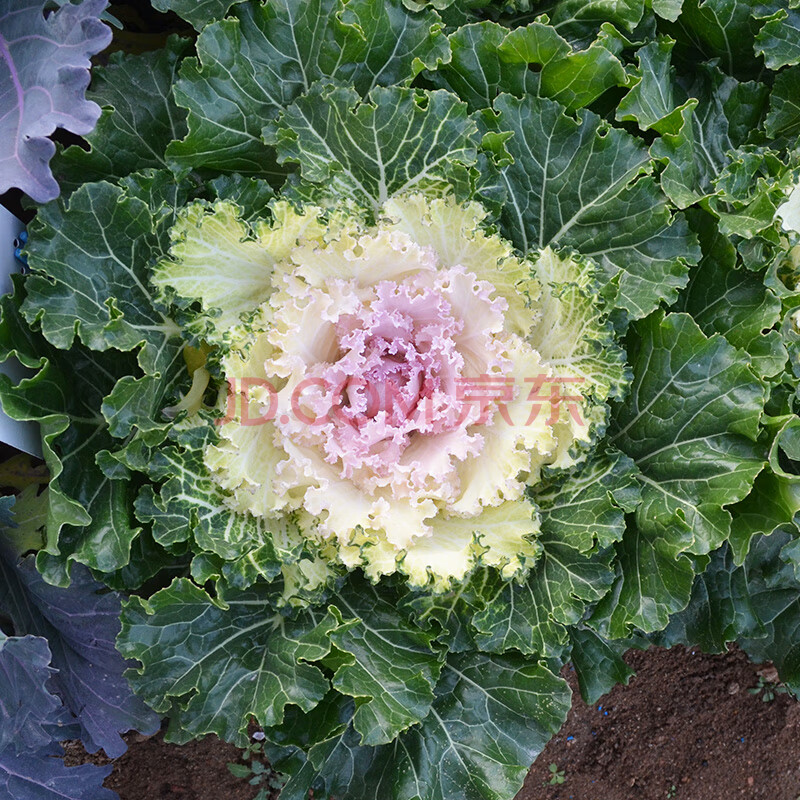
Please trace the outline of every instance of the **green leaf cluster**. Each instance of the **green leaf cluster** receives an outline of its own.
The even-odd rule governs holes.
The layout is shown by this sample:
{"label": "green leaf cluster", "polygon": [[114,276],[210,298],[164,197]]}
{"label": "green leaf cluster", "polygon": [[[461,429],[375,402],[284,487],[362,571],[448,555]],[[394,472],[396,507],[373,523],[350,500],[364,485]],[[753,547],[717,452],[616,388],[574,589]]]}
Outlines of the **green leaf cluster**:
{"label": "green leaf cluster", "polygon": [[[719,650],[736,640],[756,659],[771,659],[793,691],[800,691],[797,652],[800,520],[800,10],[796,3],[729,0],[517,1],[284,0],[198,3],[152,0],[155,8],[179,13],[199,32],[196,40],[172,38],[161,51],[115,55],[95,72],[88,96],[104,110],[85,147],[63,147],[52,163],[64,197],[38,209],[27,250],[30,271],[0,303],[0,357],[15,357],[31,372],[20,382],[0,375],[0,399],[7,415],[40,423],[50,482],[45,539],[35,561],[48,583],[67,585],[74,564],[83,564],[109,586],[129,592],[118,649],[136,664],[128,675],[136,692],[168,722],[173,742],[213,733],[242,745],[253,721],[267,733],[271,762],[287,776],[282,798],[306,798],[309,790],[341,800],[498,800],[515,796],[529,765],[564,720],[571,697],[558,669],[571,659],[584,697],[593,700],[630,674],[623,652],[653,641]],[[483,566],[443,593],[411,588],[392,577],[371,584],[361,572],[327,563],[325,549],[309,545],[292,518],[276,522],[241,513],[210,472],[203,455],[219,436],[213,411],[224,388],[225,341],[211,346],[214,312],[157,289],[152,277],[179,237],[182,209],[233,203],[246,249],[286,201],[372,222],[387,199],[413,191],[483,204],[489,225],[526,258],[548,248],[587,268],[548,288],[550,301],[573,311],[577,334],[591,342],[575,359],[595,365],[605,391],[592,439],[567,470],[546,469],[529,498],[538,510],[538,555],[516,581]]]}

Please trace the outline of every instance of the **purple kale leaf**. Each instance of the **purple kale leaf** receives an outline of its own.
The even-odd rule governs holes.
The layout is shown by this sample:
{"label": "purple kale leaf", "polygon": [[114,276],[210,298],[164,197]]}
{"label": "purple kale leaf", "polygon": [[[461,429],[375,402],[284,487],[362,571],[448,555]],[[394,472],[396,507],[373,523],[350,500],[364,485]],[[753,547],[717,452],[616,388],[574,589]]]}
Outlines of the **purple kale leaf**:
{"label": "purple kale leaf", "polygon": [[12,187],[20,188],[37,202],[46,202],[58,196],[59,187],[50,170],[49,163],[55,151],[55,145],[48,137],[58,126],[83,136],[91,131],[100,115],[100,108],[84,96],[90,77],[90,58],[108,45],[112,36],[110,28],[98,18],[107,5],[107,0],[85,0],[77,5],[68,3],[44,17],[42,0],[0,0],[0,194]]}
{"label": "purple kale leaf", "polygon": [[34,636],[6,637],[0,632],[0,797],[16,800],[119,800],[116,794],[101,785],[112,768],[89,765],[73,768],[65,767],[60,740],[79,736],[79,727],[59,697],[51,691],[51,683],[56,671],[51,665],[51,653],[46,639]]}
{"label": "purple kale leaf", "polygon": [[90,753],[102,748],[110,758],[119,757],[127,748],[119,734],[132,728],[151,735],[159,728],[159,719],[131,690],[123,674],[129,665],[115,648],[115,640],[120,628],[120,596],[104,590],[84,567],[76,565],[71,586],[65,589],[48,585],[36,571],[32,555],[18,561],[5,543],[0,540],[0,605],[11,618],[16,632],[47,638],[52,657],[52,666],[58,670],[50,680],[51,687],[63,700],[66,707],[75,715],[80,726],[80,736]]}

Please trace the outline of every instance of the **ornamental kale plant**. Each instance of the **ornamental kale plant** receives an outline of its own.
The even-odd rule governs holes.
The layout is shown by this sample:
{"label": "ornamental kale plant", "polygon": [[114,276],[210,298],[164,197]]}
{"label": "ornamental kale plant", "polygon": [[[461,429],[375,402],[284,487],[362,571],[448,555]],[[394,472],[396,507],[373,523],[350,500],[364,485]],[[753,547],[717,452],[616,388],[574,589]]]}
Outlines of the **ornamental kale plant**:
{"label": "ornamental kale plant", "polygon": [[35,560],[44,581],[65,587],[88,569],[109,587],[128,593],[117,648],[138,665],[127,674],[136,693],[169,721],[169,739],[180,743],[212,732],[243,746],[251,724],[263,728],[272,763],[287,777],[282,796],[437,800],[510,798],[569,708],[570,692],[558,669],[571,660],[589,701],[631,675],[621,655],[630,647],[684,642],[719,651],[735,639],[757,660],[773,659],[790,689],[800,691],[796,651],[800,618],[800,418],[800,156],[800,5],[790,1],[682,0],[426,3],[395,0],[283,0],[193,3],[159,0],[153,6],[182,15],[198,34],[141,54],[114,53],[94,72],[87,98],[103,111],[85,146],[60,148],[52,164],[63,198],[39,207],[26,247],[30,271],[1,302],[0,349],[37,373],[16,385],[0,376],[0,394],[6,414],[39,422],[51,477],[44,539]]}

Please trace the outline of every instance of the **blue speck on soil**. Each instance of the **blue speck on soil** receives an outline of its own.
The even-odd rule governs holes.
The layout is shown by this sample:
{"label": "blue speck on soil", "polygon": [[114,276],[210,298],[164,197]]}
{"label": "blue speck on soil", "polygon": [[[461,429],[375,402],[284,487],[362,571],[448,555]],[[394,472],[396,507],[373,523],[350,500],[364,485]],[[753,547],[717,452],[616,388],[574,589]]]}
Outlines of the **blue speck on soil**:
{"label": "blue speck on soil", "polygon": [[744,737],[741,737],[740,740],[741,743],[744,743],[745,739]]}
{"label": "blue speck on soil", "polygon": [[567,741],[571,741],[574,740],[574,736],[571,735],[567,737]]}

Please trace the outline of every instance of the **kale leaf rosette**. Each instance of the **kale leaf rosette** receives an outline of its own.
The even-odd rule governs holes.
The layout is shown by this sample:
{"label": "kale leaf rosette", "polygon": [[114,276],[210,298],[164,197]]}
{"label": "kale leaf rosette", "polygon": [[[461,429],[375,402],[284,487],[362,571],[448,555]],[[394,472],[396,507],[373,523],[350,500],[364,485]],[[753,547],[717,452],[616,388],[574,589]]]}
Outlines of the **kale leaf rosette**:
{"label": "kale leaf rosette", "polygon": [[379,209],[372,224],[358,211],[274,202],[271,219],[245,223],[237,206],[224,201],[188,206],[173,227],[171,255],[159,264],[152,279],[161,294],[198,311],[187,324],[218,347],[227,390],[219,410],[219,434],[203,451],[203,462],[232,512],[262,520],[266,529],[294,527],[321,563],[359,568],[372,580],[400,571],[411,585],[441,591],[464,579],[476,565],[495,567],[505,578],[523,577],[539,556],[539,511],[528,490],[542,482],[545,473],[565,470],[582,461],[606,423],[606,399],[625,385],[624,358],[598,301],[593,264],[577,256],[545,250],[520,259],[508,242],[485,228],[481,205],[415,193],[392,198]]}
{"label": "kale leaf rosette", "polygon": [[[135,665],[127,675],[135,692],[168,721],[176,743],[213,733],[244,746],[254,724],[264,729],[272,763],[287,779],[282,798],[431,800],[512,798],[531,764],[566,716],[571,694],[558,669],[571,659],[588,701],[631,676],[622,654],[653,639],[721,648],[735,638],[756,657],[776,660],[791,686],[800,686],[794,667],[797,534],[798,277],[796,52],[783,36],[797,14],[767,7],[732,18],[680,3],[579,4],[561,0],[540,16],[525,3],[433,4],[378,0],[318,0],[193,4],[163,1],[199,31],[196,41],[172,37],[160,51],[114,56],[95,73],[88,97],[104,110],[87,148],[63,147],[52,163],[64,197],[38,209],[26,250],[30,271],[2,301],[1,348],[33,372],[18,384],[0,376],[0,396],[7,414],[39,421],[50,474],[46,534],[35,563],[47,582],[66,586],[76,565],[128,595],[118,647]],[[716,43],[731,40],[745,56],[731,64]]]}

